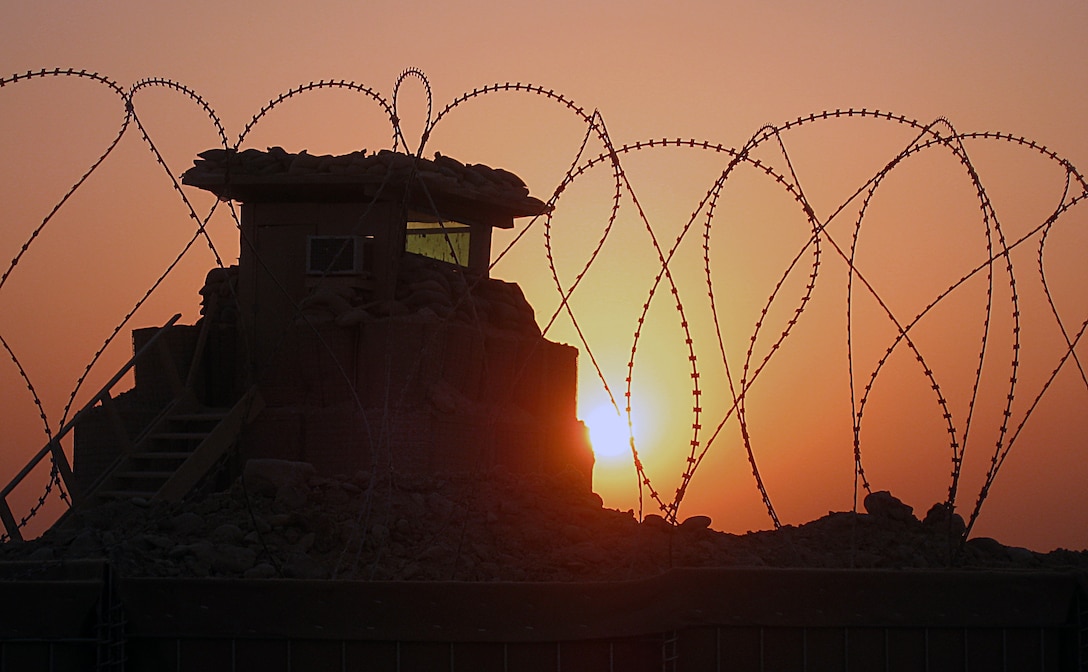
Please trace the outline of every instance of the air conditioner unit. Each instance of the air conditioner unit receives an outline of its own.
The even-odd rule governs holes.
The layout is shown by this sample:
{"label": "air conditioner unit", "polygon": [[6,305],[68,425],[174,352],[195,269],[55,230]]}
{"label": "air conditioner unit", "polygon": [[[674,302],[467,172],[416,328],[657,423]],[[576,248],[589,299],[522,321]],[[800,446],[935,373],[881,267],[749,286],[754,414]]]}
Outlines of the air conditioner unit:
{"label": "air conditioner unit", "polygon": [[369,275],[373,268],[373,245],[374,241],[372,236],[309,236],[307,242],[307,264],[306,273],[312,276],[316,275],[325,276]]}

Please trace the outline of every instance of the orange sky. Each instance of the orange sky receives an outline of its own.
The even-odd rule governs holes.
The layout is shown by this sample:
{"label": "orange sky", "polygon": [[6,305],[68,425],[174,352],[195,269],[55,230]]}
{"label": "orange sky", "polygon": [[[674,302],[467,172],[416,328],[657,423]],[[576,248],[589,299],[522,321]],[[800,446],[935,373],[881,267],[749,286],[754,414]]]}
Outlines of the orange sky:
{"label": "orange sky", "polygon": [[[0,77],[45,67],[95,70],[125,87],[152,76],[190,86],[218,112],[232,141],[264,103],[293,86],[320,79],[353,79],[389,98],[399,72],[417,66],[430,78],[436,111],[462,92],[496,82],[533,82],[601,112],[614,145],[684,136],[740,148],[760,127],[835,108],[885,109],[925,123],[944,116],[960,132],[1002,131],[1035,139],[1079,167],[1088,166],[1085,135],[1088,7],[1079,2],[742,3],[578,2],[316,3],[148,3],[130,1],[16,3],[0,25]],[[22,361],[55,424],[85,363],[191,235],[193,222],[134,128],[106,163],[54,218],[0,291],[0,333]],[[826,244],[815,291],[795,329],[748,394],[747,418],[761,473],[782,522],[796,524],[853,504],[853,457],[845,342],[846,267]],[[947,151],[929,150],[896,168],[874,196],[859,245],[858,267],[906,321],[985,256],[985,235],[973,186]],[[125,112],[109,89],[84,79],[61,78],[20,83],[0,89],[1,256],[8,260],[114,136]],[[998,478],[974,533],[1033,548],[1088,547],[1088,510],[1084,498],[1088,389],[1072,363],[1062,371],[1024,428]],[[750,167],[731,177],[716,210],[712,240],[715,293],[731,373],[739,371],[761,307],[810,229],[793,200]],[[874,489],[890,489],[921,513],[947,494],[951,454],[935,396],[906,350],[891,357],[865,409],[862,443],[866,472]],[[530,93],[486,96],[454,109],[435,129],[426,150],[513,170],[543,199],[551,195],[578,150],[585,128],[567,109]],[[690,369],[679,318],[664,286],[654,298],[636,355],[632,389],[638,444],[655,487],[670,500],[684,465],[693,420]],[[621,396],[637,320],[659,266],[632,199],[625,195],[614,232],[571,304],[611,388]],[[782,135],[790,160],[817,218],[825,218],[915,137],[909,128],[872,118],[811,123]],[[318,91],[277,108],[251,134],[246,145],[334,153],[390,147],[390,128],[370,99],[340,91]],[[670,246],[727,163],[725,155],[669,147],[625,154],[620,158],[659,241]],[[1040,225],[1062,196],[1064,173],[1037,153],[1005,142],[969,141],[965,146],[1009,237]],[[985,314],[985,281],[979,277],[940,305],[913,333],[942,387],[959,432],[964,432]],[[734,420],[726,424],[700,467],[679,515],[709,514],[718,529],[740,532],[769,527]],[[1008,277],[996,274],[991,334],[968,444],[959,506],[968,512],[974,503],[1000,427],[1012,350]],[[731,402],[706,296],[701,218],[685,238],[672,265],[701,373],[703,441]],[[1031,241],[1012,254],[1020,301],[1022,346],[1011,430],[1015,428],[1062,354],[1060,334],[1045,303]],[[611,176],[596,168],[564,192],[552,227],[558,269],[567,284],[582,267],[611,212]],[[206,116],[190,99],[160,87],[141,89],[133,103],[174,176],[218,139]],[[1075,331],[1088,314],[1084,205],[1061,216],[1047,251],[1047,277],[1066,326]],[[38,413],[6,356],[0,366],[5,432],[0,441],[1,471],[13,474],[43,442]],[[200,242],[135,318],[132,326],[160,324],[176,311],[195,320],[199,286],[214,257]],[[558,305],[538,225],[493,274],[521,283],[543,322]],[[863,386],[894,334],[871,300],[857,298],[854,317],[857,386]],[[812,261],[805,255],[764,322],[754,354],[757,366],[797,307]],[[631,464],[600,460],[595,480],[608,505],[638,506]],[[409,79],[399,101],[406,135],[418,138],[425,114],[422,86]],[[129,355],[127,334],[111,347],[87,381],[85,395],[97,389]],[[579,406],[584,417],[606,398],[584,353]],[[216,218],[211,231],[228,264],[238,252],[230,220]],[[828,224],[828,235],[848,246],[857,204]],[[753,155],[788,175],[779,145],[768,141]],[[569,319],[559,318],[549,337],[577,344]],[[211,205],[201,192],[190,196],[200,209]]]}

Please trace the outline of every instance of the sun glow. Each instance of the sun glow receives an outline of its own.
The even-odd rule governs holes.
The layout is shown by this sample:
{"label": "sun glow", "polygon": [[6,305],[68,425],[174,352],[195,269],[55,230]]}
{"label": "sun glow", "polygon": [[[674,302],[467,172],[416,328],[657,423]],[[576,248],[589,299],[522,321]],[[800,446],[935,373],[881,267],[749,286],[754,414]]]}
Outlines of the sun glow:
{"label": "sun glow", "polygon": [[585,423],[588,428],[592,449],[597,460],[613,463],[622,461],[630,457],[630,441],[631,433],[626,419],[609,403],[601,403],[593,408],[586,416]]}

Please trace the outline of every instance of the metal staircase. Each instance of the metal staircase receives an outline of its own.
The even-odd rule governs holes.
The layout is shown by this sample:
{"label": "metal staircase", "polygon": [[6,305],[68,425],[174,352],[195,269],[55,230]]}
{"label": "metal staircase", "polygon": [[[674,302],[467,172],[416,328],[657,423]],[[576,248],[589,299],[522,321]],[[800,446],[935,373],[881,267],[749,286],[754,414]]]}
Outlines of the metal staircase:
{"label": "metal staircase", "polygon": [[120,499],[142,498],[148,501],[177,501],[186,495],[224,456],[234,443],[243,426],[255,417],[263,407],[263,401],[254,386],[231,408],[208,408],[200,406],[188,395],[182,396],[157,418],[126,454],[122,455],[83,497],[89,503]]}
{"label": "metal staircase", "polygon": [[120,498],[143,497],[149,500],[154,499],[166,484],[195,451],[212,433],[214,429],[228,414],[228,409],[209,409],[203,412],[176,414],[165,418],[166,430],[148,435],[144,450],[128,454],[126,461],[113,473],[109,489],[98,492],[100,498]]}
{"label": "metal staircase", "polygon": [[[42,461],[51,460],[63,491],[70,495],[71,509],[122,498],[175,501],[185,496],[222,460],[235,443],[243,427],[263,410],[263,401],[256,387],[251,387],[229,408],[210,408],[201,404],[193,390],[208,335],[208,321],[202,327],[186,377],[174,368],[162,335],[175,325],[181,315],[175,315],[146,342],[121,369],[29,462],[0,493],[0,540],[22,539],[21,530],[30,516],[18,520],[8,505],[8,496]],[[153,353],[167,366],[174,399],[135,439],[130,437],[120,417],[113,389],[138,362]],[[122,453],[89,487],[78,488],[61,442],[85,417],[97,411],[105,412],[113,427],[114,441]]]}

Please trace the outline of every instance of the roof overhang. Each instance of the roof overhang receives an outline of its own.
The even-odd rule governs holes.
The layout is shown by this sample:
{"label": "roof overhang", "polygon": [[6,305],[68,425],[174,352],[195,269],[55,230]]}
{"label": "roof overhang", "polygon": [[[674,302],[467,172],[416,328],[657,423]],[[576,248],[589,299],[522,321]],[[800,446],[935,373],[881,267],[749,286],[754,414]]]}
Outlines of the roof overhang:
{"label": "roof overhang", "polygon": [[232,150],[210,150],[202,153],[192,168],[182,176],[182,183],[209,191],[222,200],[233,200],[245,203],[285,202],[361,202],[388,201],[404,203],[411,209],[448,219],[488,225],[497,228],[512,228],[514,219],[546,214],[552,207],[529,194],[527,187],[512,173],[478,164],[469,166],[438,154],[434,161],[387,151],[368,156],[363,152],[339,156],[317,157],[306,153],[290,154],[276,147],[266,151],[250,150],[239,153]]}

